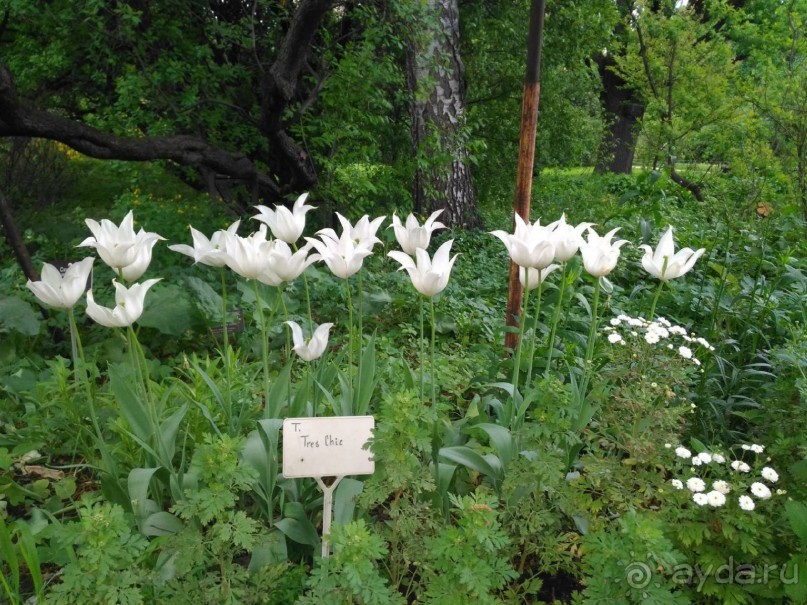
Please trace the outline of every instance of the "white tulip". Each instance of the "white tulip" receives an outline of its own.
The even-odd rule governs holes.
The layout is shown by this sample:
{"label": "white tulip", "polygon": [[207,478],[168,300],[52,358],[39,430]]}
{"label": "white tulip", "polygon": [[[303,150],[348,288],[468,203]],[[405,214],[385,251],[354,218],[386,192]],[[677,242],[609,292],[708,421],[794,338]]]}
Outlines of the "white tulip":
{"label": "white tulip", "polygon": [[157,241],[166,239],[155,233],[145,232],[142,228],[136,237],[136,242],[134,247],[135,255],[133,262],[120,268],[119,273],[122,278],[130,283],[135,281],[141,277],[147,269],[152,259],[152,250]]}
{"label": "white tulip", "polygon": [[413,261],[411,257],[400,251],[393,251],[387,254],[402,265],[400,270],[405,269],[409,275],[415,289],[425,296],[431,297],[441,292],[447,285],[453,265],[458,255],[449,259],[452,244],[454,240],[449,240],[439,247],[432,260],[424,249],[420,248],[416,249],[416,256],[417,262]]}
{"label": "white tulip", "polygon": [[63,274],[53,265],[45,263],[41,273],[41,280],[36,282],[29,280],[26,285],[40,301],[52,307],[68,309],[73,307],[86,289],[88,278],[92,270],[94,257],[86,257],[81,261],[71,264]]}
{"label": "white tulip", "polygon": [[351,237],[348,231],[344,230],[341,237],[336,238],[333,230],[323,230],[321,239],[305,238],[318,252],[333,274],[343,279],[347,279],[362,268],[363,259],[371,254],[370,248],[362,243],[356,243]]}
{"label": "white tulip", "polygon": [[80,243],[77,247],[94,247],[104,263],[120,273],[123,268],[135,264],[129,274],[134,274],[145,264],[140,274],[145,271],[151,256],[151,249],[156,241],[164,239],[156,233],[146,232],[142,230],[136,234],[133,227],[134,222],[132,210],[124,218],[119,226],[104,218],[99,223],[92,219],[86,219],[85,222],[93,234]]}
{"label": "white tulip", "polygon": [[420,226],[414,214],[409,214],[404,225],[397,216],[393,213],[393,227],[396,239],[405,253],[409,255],[414,255],[417,248],[428,249],[432,232],[439,229],[446,229],[445,225],[436,221],[437,217],[445,210],[443,208],[432,213],[422,226]]}
{"label": "white tulip", "polygon": [[548,227],[540,225],[540,220],[532,224],[523,220],[520,215],[515,214],[515,230],[513,235],[499,229],[490,233],[497,237],[504,243],[513,262],[522,267],[530,267],[536,269],[542,269],[548,266],[555,258],[555,247],[551,239],[551,232]]}
{"label": "white tulip", "polygon": [[548,224],[547,228],[550,229],[550,239],[555,247],[555,260],[562,262],[570,260],[577,252],[580,246],[584,241],[582,233],[594,224],[583,222],[576,226],[566,224],[565,213],[561,217],[558,221]]}
{"label": "white tulip", "polygon": [[353,241],[356,246],[363,247],[370,251],[376,243],[382,243],[376,234],[381,224],[385,219],[385,215],[369,221],[369,215],[365,215],[353,226],[349,220],[337,212],[336,215],[342,226],[342,236],[338,237],[333,229],[327,228],[316,232],[323,238],[328,238],[334,240],[339,240],[343,237],[346,237]]}
{"label": "white tulip", "polygon": [[608,275],[616,265],[620,254],[620,248],[625,244],[630,243],[626,240],[618,240],[612,243],[611,240],[619,228],[613,229],[604,236],[600,236],[592,229],[588,227],[588,240],[583,242],[580,246],[581,253],[585,270],[594,277],[603,277]]}
{"label": "white tulip", "polygon": [[276,240],[269,254],[269,267],[274,274],[284,282],[289,282],[298,278],[305,270],[309,266],[313,263],[321,259],[321,255],[309,253],[313,246],[308,242],[304,247],[293,253],[288,244],[282,240]]}
{"label": "white tulip", "polygon": [[[523,287],[526,288],[528,282],[528,289],[533,290],[543,283],[547,276],[560,267],[560,265],[554,263],[542,269],[519,267],[519,280]],[[527,283],[527,277],[529,278]]]}
{"label": "white tulip", "polygon": [[294,352],[303,360],[309,362],[321,357],[327,347],[329,332],[333,324],[329,323],[322,324],[317,327],[310,339],[306,341],[303,335],[302,329],[295,321],[286,321],[285,323],[292,329],[293,347]]}
{"label": "white tulip", "polygon": [[87,292],[87,314],[96,322],[107,327],[126,327],[131,325],[142,315],[146,292],[161,279],[151,279],[139,284],[134,284],[128,288],[113,279],[113,284],[116,290],[115,299],[115,307],[110,309],[96,304],[91,291]]}
{"label": "white tulip", "polygon": [[221,267],[226,266],[226,256],[224,256],[229,238],[236,236],[240,220],[230,225],[227,230],[217,230],[209,240],[206,236],[191,226],[190,229],[193,241],[193,247],[184,244],[168,245],[170,250],[192,257],[195,263],[199,263],[214,267]]}
{"label": "white tulip", "polygon": [[252,218],[267,224],[274,237],[289,244],[294,244],[303,233],[306,220],[305,216],[308,211],[316,208],[305,203],[309,193],[305,193],[298,197],[291,211],[283,205],[275,206],[274,210],[262,205],[254,206],[260,213]]}
{"label": "white tulip", "polygon": [[268,268],[269,255],[274,244],[266,239],[267,228],[265,224],[260,226],[258,231],[246,237],[241,237],[236,235],[226,238],[226,244],[223,254],[227,265],[238,274],[247,279],[260,279]]}
{"label": "white tulip", "polygon": [[672,225],[668,228],[659,240],[655,251],[648,245],[638,246],[646,252],[642,259],[643,268],[654,277],[663,281],[667,281],[682,276],[690,270],[705,251],[705,247],[695,251],[689,248],[684,248],[675,253]]}

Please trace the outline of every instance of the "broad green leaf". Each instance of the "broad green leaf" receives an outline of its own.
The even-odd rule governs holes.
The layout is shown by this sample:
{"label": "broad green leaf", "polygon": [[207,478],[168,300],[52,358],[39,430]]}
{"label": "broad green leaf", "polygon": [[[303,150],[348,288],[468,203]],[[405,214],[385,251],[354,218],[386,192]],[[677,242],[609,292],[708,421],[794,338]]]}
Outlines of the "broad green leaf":
{"label": "broad green leaf", "polygon": [[184,523],[174,515],[165,511],[159,511],[148,516],[143,523],[142,531],[147,536],[157,536],[172,535],[181,531],[184,527]]}
{"label": "broad green leaf", "polygon": [[223,303],[221,294],[216,292],[206,281],[194,276],[187,276],[184,280],[189,289],[194,296],[193,301],[197,307],[209,322],[221,322],[221,318]]}
{"label": "broad green leaf", "polygon": [[[174,455],[176,436],[180,425],[186,413],[188,408],[187,404],[183,404],[179,409],[174,412],[168,419],[164,421],[160,431],[160,436],[164,454],[170,458]],[[170,461],[162,461],[165,463]]]}
{"label": "broad green leaf", "polygon": [[800,540],[803,546],[807,546],[807,504],[795,501],[788,501],[785,505],[786,514],[791,527]]}
{"label": "broad green leaf", "polygon": [[284,508],[284,518],[276,523],[276,527],[285,535],[292,540],[298,543],[312,546],[316,546],[319,542],[319,537],[315,527],[306,516],[302,504],[295,502],[288,502]]}
{"label": "broad green leaf", "polygon": [[190,327],[193,308],[185,290],[175,285],[168,285],[154,291],[148,298],[146,308],[137,323],[142,326],[154,328],[163,334],[171,336],[180,336]]}
{"label": "broad green leaf", "polygon": [[500,425],[489,423],[484,423],[473,426],[472,428],[479,429],[485,432],[488,436],[502,464],[505,468],[509,462],[515,455],[515,443],[509,429]]}
{"label": "broad green leaf", "polygon": [[334,523],[346,524],[352,520],[355,507],[356,499],[363,490],[363,482],[352,478],[343,478],[334,492],[334,500],[333,519]]}
{"label": "broad green leaf", "polygon": [[0,299],[0,332],[17,332],[29,336],[34,336],[38,334],[40,329],[40,322],[35,311],[31,305],[24,300],[14,297],[5,297]]}
{"label": "broad green leaf", "polygon": [[290,396],[291,381],[290,378],[291,368],[294,360],[292,357],[286,364],[274,380],[267,396],[264,413],[265,418],[272,419],[280,418],[281,411],[288,403]]}
{"label": "broad green leaf", "polygon": [[375,349],[375,334],[370,339],[364,351],[360,360],[359,377],[360,380],[355,395],[355,399],[352,413],[355,415],[365,415],[369,407],[369,403],[376,386],[376,382],[375,374],[376,370]]}
{"label": "broad green leaf", "polygon": [[116,364],[109,367],[109,386],[118,404],[121,413],[131,428],[133,433],[143,442],[148,443],[152,435],[151,422],[146,408],[132,385],[130,370],[127,366]]}
{"label": "broad green leaf", "polygon": [[501,463],[495,456],[483,456],[476,451],[466,446],[453,446],[441,448],[438,454],[442,457],[477,471],[490,479],[493,483],[497,490],[503,478],[503,471]]}
{"label": "broad green leaf", "polygon": [[131,508],[139,525],[143,522],[146,516],[146,504],[148,499],[149,487],[152,478],[159,468],[155,467],[151,468],[135,468],[130,471],[127,482],[129,500]]}
{"label": "broad green leaf", "polygon": [[285,536],[279,531],[272,531],[261,538],[261,542],[256,545],[253,549],[248,568],[251,573],[258,571],[262,567],[268,565],[276,565],[288,562],[288,555]]}

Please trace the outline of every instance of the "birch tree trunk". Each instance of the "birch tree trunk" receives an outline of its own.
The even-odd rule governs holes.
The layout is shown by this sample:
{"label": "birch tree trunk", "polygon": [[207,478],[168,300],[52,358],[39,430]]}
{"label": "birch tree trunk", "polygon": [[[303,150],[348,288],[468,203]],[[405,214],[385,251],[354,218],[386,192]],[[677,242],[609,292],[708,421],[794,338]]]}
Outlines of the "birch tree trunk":
{"label": "birch tree trunk", "polygon": [[446,209],[440,220],[448,225],[468,227],[477,227],[481,225],[471,174],[470,161],[465,138],[465,92],[464,69],[460,56],[460,38],[458,0],[426,0],[422,16],[411,33],[407,51],[407,76],[409,90],[412,96],[411,115],[413,150],[417,163],[413,193],[415,211],[420,214],[442,208]]}

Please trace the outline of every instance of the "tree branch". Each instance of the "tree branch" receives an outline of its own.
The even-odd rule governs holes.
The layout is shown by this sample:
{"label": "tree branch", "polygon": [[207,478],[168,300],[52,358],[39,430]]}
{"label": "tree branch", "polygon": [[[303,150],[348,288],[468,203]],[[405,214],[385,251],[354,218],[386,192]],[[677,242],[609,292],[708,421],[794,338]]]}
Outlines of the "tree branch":
{"label": "tree branch", "polygon": [[280,197],[280,188],[272,177],[262,172],[243,154],[231,152],[218,148],[197,137],[186,135],[155,137],[120,137],[101,131],[82,123],[73,121],[32,107],[19,98],[10,73],[4,64],[0,64],[0,136],[21,136],[42,138],[59,141],[84,154],[94,158],[136,161],[169,160],[185,166],[208,170],[252,183],[257,183],[261,191],[273,197]]}

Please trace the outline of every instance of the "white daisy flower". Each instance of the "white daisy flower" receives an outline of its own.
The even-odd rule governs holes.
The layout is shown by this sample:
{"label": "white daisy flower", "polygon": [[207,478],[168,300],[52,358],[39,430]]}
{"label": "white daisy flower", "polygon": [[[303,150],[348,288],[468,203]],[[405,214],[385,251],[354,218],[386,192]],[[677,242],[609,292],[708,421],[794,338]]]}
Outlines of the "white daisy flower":
{"label": "white daisy flower", "polygon": [[703,492],[706,486],[704,481],[697,477],[692,477],[687,480],[686,485],[689,490],[693,492]]}
{"label": "white daisy flower", "polygon": [[761,499],[767,499],[771,497],[771,492],[769,488],[765,485],[759,482],[755,482],[749,487],[752,494]]}
{"label": "white daisy flower", "polygon": [[764,479],[772,483],[778,482],[779,477],[778,473],[773,469],[769,467],[765,467],[761,470],[761,474]]}

